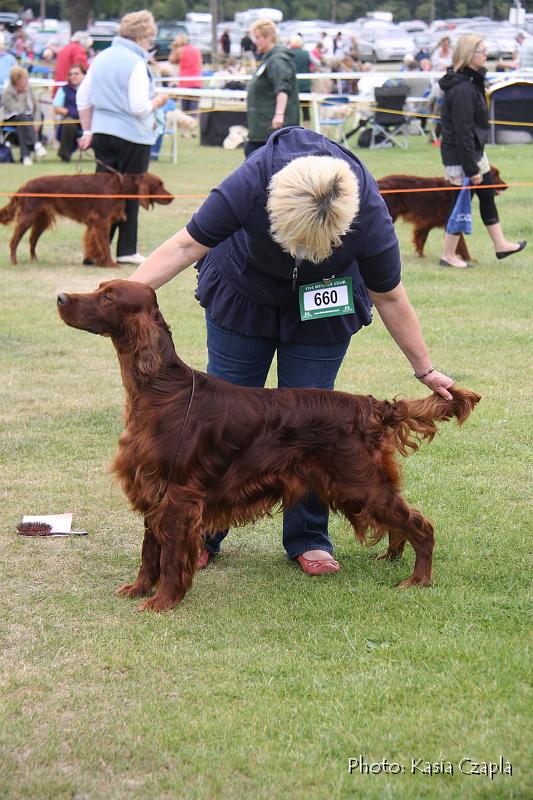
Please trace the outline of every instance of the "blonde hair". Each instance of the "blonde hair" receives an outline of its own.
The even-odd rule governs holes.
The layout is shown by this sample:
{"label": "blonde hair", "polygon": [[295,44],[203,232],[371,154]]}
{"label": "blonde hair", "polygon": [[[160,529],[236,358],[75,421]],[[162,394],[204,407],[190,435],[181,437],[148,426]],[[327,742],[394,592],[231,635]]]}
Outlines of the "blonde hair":
{"label": "blonde hair", "polygon": [[151,12],[142,9],[142,11],[134,12],[127,14],[121,19],[117,35],[137,42],[142,39],[156,36],[157,30],[154,18]]}
{"label": "blonde hair", "polygon": [[283,249],[294,257],[303,258],[317,264],[328,258],[335,247],[340,246],[343,235],[347,233],[359,209],[359,190],[356,177],[345,160],[329,156],[304,156],[295,159],[273,176],[269,185],[267,207],[270,223],[270,232],[273,238]]}
{"label": "blonde hair", "polygon": [[186,33],[180,31],[176,36],[172,42],[171,47],[172,49],[183,46],[188,43],[188,38]]}
{"label": "blonde hair", "polygon": [[271,19],[263,18],[255,21],[250,28],[250,32],[252,36],[258,33],[262,36],[270,38],[276,44],[278,37],[276,25]]}
{"label": "blonde hair", "polygon": [[303,44],[303,40],[301,36],[299,34],[295,34],[290,37],[289,44],[289,46],[294,49],[301,48],[302,48]]}
{"label": "blonde hair", "polygon": [[14,86],[23,78],[28,78],[29,74],[27,70],[23,67],[17,65],[12,67],[9,74],[10,82]]}
{"label": "blonde hair", "polygon": [[479,44],[480,44],[485,40],[480,35],[474,33],[470,34],[465,34],[458,39],[453,50],[452,57],[452,64],[453,70],[457,72],[464,67],[469,65]]}

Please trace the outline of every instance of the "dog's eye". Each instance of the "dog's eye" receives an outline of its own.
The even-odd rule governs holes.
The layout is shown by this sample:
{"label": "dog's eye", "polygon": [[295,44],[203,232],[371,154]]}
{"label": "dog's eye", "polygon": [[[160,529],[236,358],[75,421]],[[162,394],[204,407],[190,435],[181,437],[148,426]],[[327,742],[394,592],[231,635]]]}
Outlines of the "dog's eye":
{"label": "dog's eye", "polygon": [[107,294],[105,294],[102,296],[104,300],[108,302],[112,302],[112,298]]}

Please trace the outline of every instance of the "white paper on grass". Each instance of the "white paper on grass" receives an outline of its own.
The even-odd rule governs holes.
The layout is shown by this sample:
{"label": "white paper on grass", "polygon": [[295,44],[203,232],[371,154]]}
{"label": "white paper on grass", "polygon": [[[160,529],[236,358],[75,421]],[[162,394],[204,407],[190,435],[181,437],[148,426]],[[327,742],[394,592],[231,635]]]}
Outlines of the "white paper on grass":
{"label": "white paper on grass", "polygon": [[45,515],[24,515],[22,522],[39,522],[46,523],[52,526],[51,533],[59,532],[68,533],[71,531],[73,513],[71,512],[61,514]]}

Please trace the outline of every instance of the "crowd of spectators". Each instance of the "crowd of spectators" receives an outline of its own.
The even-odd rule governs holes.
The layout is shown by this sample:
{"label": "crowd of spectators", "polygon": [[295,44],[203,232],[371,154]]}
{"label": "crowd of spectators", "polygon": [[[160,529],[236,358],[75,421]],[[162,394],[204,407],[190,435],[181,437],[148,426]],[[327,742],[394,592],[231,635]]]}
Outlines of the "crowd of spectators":
{"label": "crowd of spectators", "polygon": [[[58,47],[52,42],[36,57],[30,35],[26,34],[23,23],[19,22],[13,33],[0,29],[0,90],[14,92],[10,73],[14,67],[24,67],[30,75],[53,78],[58,84],[52,88],[52,106],[56,121],[64,120],[69,122],[58,127],[56,137],[59,143],[58,156],[65,161],[70,160],[80,134],[75,98],[77,88],[95,55],[92,39],[86,31],[76,31],[66,46]],[[375,66],[362,58],[357,38],[342,31],[333,36],[323,31],[313,47],[305,46],[302,35],[296,32],[286,41],[275,42],[292,55],[296,72],[312,75],[298,80],[298,92],[303,93],[313,91],[328,94],[372,95],[377,76]],[[442,97],[436,78],[429,75],[423,81],[421,73],[443,73],[451,66],[452,44],[450,36],[444,35],[433,50],[422,49],[414,55],[407,54],[400,68],[411,97],[423,96],[432,112],[439,107]],[[219,38],[217,58],[220,69],[212,86],[244,90],[249,84],[245,77],[254,74],[260,62],[268,57],[268,53],[258,52],[255,38],[247,31],[240,41],[240,56],[233,55],[230,29],[225,29]],[[202,52],[189,42],[186,33],[180,33],[173,42],[168,62],[164,63],[152,61],[150,68],[155,75],[165,77],[169,86],[195,90],[207,85],[198,78],[203,69]],[[533,68],[533,38],[517,32],[516,48],[509,59],[496,61],[495,70],[508,72],[521,68]],[[38,103],[25,105],[24,116],[34,114],[35,130],[42,128],[42,110]],[[32,150],[30,128],[20,137],[29,143],[21,152],[21,163],[29,164],[36,151]],[[197,97],[191,96],[180,99],[181,110],[187,113],[195,112],[199,104]],[[302,102],[300,119],[306,127],[309,120],[309,105]],[[342,73],[359,72],[360,77],[345,77]],[[40,132],[38,141],[42,146],[47,142]],[[161,113],[158,125],[162,128],[164,121]],[[5,102],[1,112],[7,120]],[[367,80],[364,73],[372,73]]]}

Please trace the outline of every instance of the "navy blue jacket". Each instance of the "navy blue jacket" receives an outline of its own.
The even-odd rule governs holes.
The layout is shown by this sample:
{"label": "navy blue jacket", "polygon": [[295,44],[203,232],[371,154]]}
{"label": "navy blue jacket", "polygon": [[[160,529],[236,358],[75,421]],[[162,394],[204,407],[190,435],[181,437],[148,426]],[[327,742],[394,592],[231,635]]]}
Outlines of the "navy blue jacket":
{"label": "navy blue jacket", "polygon": [[[392,221],[374,180],[364,165],[350,151],[312,131],[297,127],[282,129],[272,134],[265,146],[253,152],[248,159],[215,188],[186,226],[189,233],[196,241],[213,249],[198,263],[199,275],[196,296],[202,304],[221,325],[237,333],[275,338],[285,342],[308,343],[329,343],[343,340],[371,321],[371,304],[366,287],[377,292],[387,292],[399,284],[401,268],[398,244]],[[355,314],[304,321],[300,320],[298,290],[293,288],[294,259],[275,242],[269,232],[269,220],[266,208],[267,192],[271,177],[295,158],[307,155],[327,155],[347,160],[357,179],[360,193],[360,210],[350,230],[343,238],[343,242],[328,259],[318,265],[304,260],[299,268],[297,286],[332,277],[352,276]]]}

